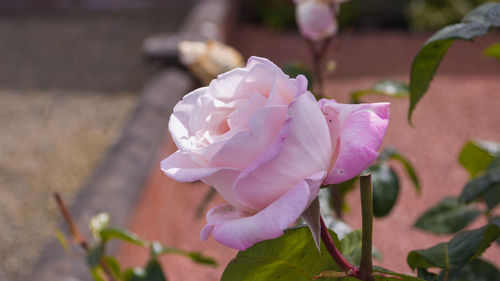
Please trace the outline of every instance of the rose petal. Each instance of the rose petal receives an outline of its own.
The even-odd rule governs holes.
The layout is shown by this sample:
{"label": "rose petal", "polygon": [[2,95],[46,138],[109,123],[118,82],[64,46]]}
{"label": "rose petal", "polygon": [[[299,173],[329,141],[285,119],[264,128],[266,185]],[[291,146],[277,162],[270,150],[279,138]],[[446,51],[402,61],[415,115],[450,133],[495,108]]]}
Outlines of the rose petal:
{"label": "rose petal", "polygon": [[211,210],[207,215],[207,224],[203,229],[201,233],[201,239],[205,240],[211,232],[215,240],[225,245],[238,250],[245,250],[256,243],[264,240],[276,238],[282,235],[285,228],[294,223],[297,219],[307,207],[312,188],[308,185],[307,181],[302,180],[280,198],[261,211],[254,215],[249,214],[238,210],[228,205],[219,206]]}
{"label": "rose petal", "polygon": [[336,158],[335,163],[325,181],[326,184],[333,184],[342,182],[350,179],[357,175],[364,170],[375,160],[378,155],[376,151],[381,144],[388,125],[389,103],[364,104],[356,105],[339,104],[334,101],[322,100],[320,104],[330,127],[332,142],[336,144]]}
{"label": "rose petal", "polygon": [[287,107],[283,106],[275,106],[273,107],[266,107],[262,108],[253,114],[248,123],[250,129],[237,134],[227,141],[217,153],[213,157],[208,164],[212,167],[216,167],[225,166],[237,168],[242,170],[251,163],[270,146],[277,134],[278,134],[286,116]]}
{"label": "rose petal", "polygon": [[308,176],[319,171],[328,171],[332,158],[332,154],[329,131],[324,117],[312,94],[308,93],[300,95],[289,108],[288,112],[290,120],[289,127],[283,125],[283,130],[290,130],[284,141],[277,157],[268,157],[264,155],[258,158],[259,163],[253,163],[244,170],[238,178],[233,189],[235,198],[241,202],[258,209],[262,209],[283,195],[289,188]]}
{"label": "rose petal", "polygon": [[168,157],[161,161],[161,168],[164,173],[168,176],[178,181],[185,182],[190,182],[202,179],[211,175],[223,169],[231,169],[233,168],[219,167],[206,168],[192,160],[187,154],[179,150],[174,153]]}

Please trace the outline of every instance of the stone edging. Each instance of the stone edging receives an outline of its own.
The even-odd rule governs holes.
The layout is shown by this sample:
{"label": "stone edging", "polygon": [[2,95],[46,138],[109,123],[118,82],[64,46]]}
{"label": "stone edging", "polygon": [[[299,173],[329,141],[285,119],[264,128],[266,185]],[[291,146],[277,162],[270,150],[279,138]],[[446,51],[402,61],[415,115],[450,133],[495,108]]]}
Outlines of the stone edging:
{"label": "stone edging", "polygon": [[[192,90],[195,84],[189,74],[177,67],[168,67],[146,84],[142,90],[137,105],[126,125],[121,137],[108,152],[104,159],[80,191],[71,207],[70,211],[86,237],[90,237],[87,228],[88,221],[94,215],[101,212],[106,212],[110,214],[113,225],[125,226],[130,213],[133,209],[151,169],[159,165],[157,156],[168,134],[167,130],[168,120],[174,106],[182,96]],[[55,238],[47,242],[37,262],[33,267],[30,280],[49,281],[57,280],[66,281],[91,280],[83,256],[74,255],[78,250],[67,253]],[[180,30],[179,34],[198,34],[199,38],[211,38],[224,41],[225,27],[230,8],[230,0],[201,0],[191,11]]]}

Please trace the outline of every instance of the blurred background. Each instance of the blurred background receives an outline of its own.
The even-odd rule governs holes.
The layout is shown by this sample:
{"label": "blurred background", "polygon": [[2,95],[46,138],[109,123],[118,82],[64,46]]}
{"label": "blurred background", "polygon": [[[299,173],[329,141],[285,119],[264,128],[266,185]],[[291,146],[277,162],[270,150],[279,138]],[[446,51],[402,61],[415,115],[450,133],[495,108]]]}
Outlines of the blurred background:
{"label": "blurred background", "polygon": [[[119,141],[126,124],[141,98],[141,91],[151,78],[168,66],[164,61],[148,61],[142,45],[148,37],[157,34],[174,34],[180,30],[193,8],[205,0],[0,0],[0,280],[26,280],[48,241],[53,240],[60,218],[51,196],[53,191],[59,190],[70,205],[74,203],[85,184],[110,150]],[[343,4],[339,18],[341,52],[331,50],[338,64],[338,71],[331,75],[327,84],[332,94],[354,90],[361,84],[367,87],[382,77],[407,78],[412,57],[432,32],[446,25],[457,22],[472,8],[486,1],[481,0],[352,0]],[[308,51],[298,35],[292,0],[243,0],[226,2],[232,23],[225,26],[225,40],[242,52],[244,56],[259,55],[269,57],[280,65],[297,58],[309,63]],[[498,40],[498,35],[479,40],[475,47],[459,44],[452,55],[460,59],[464,53],[477,52],[477,56],[461,61],[448,59],[443,66],[444,71],[455,75],[498,75],[498,62],[480,55],[485,46]],[[456,152],[435,156],[443,158],[442,168],[451,165],[459,148],[471,135],[458,125],[455,134],[461,136],[451,148]],[[162,202],[150,203],[151,193],[143,193],[146,197],[137,198],[138,210],[147,205],[175,214],[183,213],[182,209],[164,206]],[[416,157],[417,170],[422,169],[421,177],[425,178],[427,158],[419,156],[419,149],[408,147],[409,155]],[[487,138],[500,137],[497,133],[481,133],[498,120],[483,116],[489,122],[477,124],[476,133]],[[473,88],[479,84],[488,85],[488,89],[478,89],[485,95],[499,85],[488,76],[483,80],[474,80]],[[211,276],[218,276],[233,253],[222,249],[220,266]],[[159,159],[172,149],[169,138],[157,153]],[[415,120],[423,131],[432,120],[419,116]],[[433,175],[423,183],[424,197],[433,198],[432,193],[426,193]],[[173,244],[182,239],[178,232],[175,238],[153,237]],[[456,171],[457,179],[452,183],[459,185],[466,180],[466,175]],[[198,236],[198,226],[180,229]],[[404,117],[397,130],[409,130]],[[477,66],[465,71],[463,65],[477,62]],[[407,104],[400,102],[400,113],[404,116]],[[406,191],[410,200],[416,200],[409,186]],[[442,88],[455,79],[449,77],[440,84]],[[215,251],[223,246],[210,244],[207,249]],[[411,140],[400,138],[394,142],[404,144]],[[458,188],[445,190],[444,194],[457,192]],[[151,171],[157,170],[158,163],[151,163]],[[138,216],[130,215],[130,224],[134,227],[134,219]],[[398,137],[395,132],[388,135],[395,141]],[[158,219],[168,225],[166,217]],[[198,197],[183,200],[202,200]],[[140,261],[127,261],[132,265]],[[439,128],[430,132],[440,133]],[[426,111],[424,103],[420,109]],[[410,219],[397,217],[401,221]]]}

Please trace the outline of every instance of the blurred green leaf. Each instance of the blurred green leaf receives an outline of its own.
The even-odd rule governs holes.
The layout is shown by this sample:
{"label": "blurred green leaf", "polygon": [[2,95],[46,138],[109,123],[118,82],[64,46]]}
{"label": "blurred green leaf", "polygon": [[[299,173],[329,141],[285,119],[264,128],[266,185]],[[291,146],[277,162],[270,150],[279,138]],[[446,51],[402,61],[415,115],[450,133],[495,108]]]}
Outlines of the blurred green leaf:
{"label": "blurred green leaf", "polygon": [[472,140],[468,141],[462,149],[459,155],[459,161],[464,168],[468,171],[471,177],[475,177],[481,172],[485,171],[488,167],[492,161],[494,157],[500,155],[500,144],[496,143],[478,140]]}
{"label": "blurred green leaf", "polygon": [[[362,230],[361,229],[355,230],[349,233],[341,240],[340,245],[340,250],[344,257],[352,264],[359,266],[361,257],[362,234]],[[380,252],[374,248],[373,248],[372,252],[375,259],[381,260],[382,256]]]}
{"label": "blurred green leaf", "polygon": [[471,40],[478,36],[486,34],[491,26],[500,26],[500,4],[496,3],[486,3],[469,12],[460,23],[448,26],[435,33],[424,45],[414,59],[412,64],[410,78],[410,105],[408,113],[408,120],[411,121],[412,114],[417,104],[427,90],[443,58],[455,40]]}
{"label": "blurred green leaf", "polygon": [[[462,191],[460,197],[460,201],[465,203],[469,203],[475,200],[484,198],[485,193],[492,189],[496,189],[500,183],[500,167],[490,169],[480,176],[475,178],[467,183]],[[494,204],[494,201],[490,201],[489,204]],[[488,204],[489,208],[491,206]]]}
{"label": "blurred green leaf", "polygon": [[121,280],[121,270],[119,262],[113,257],[111,256],[105,256],[103,259],[103,261],[107,266],[109,269],[115,280]]}
{"label": "blurred green leaf", "polygon": [[385,161],[391,159],[393,159],[399,162],[403,165],[407,174],[411,180],[418,194],[422,193],[421,192],[421,188],[417,174],[414,167],[408,159],[408,158],[403,155],[396,150],[395,148],[391,147],[386,147],[378,157],[379,161]]}
{"label": "blurred green leaf", "polygon": [[481,214],[480,210],[467,208],[464,204],[461,204],[457,198],[448,197],[444,199],[437,205],[427,211],[421,216],[420,216],[414,226],[420,229],[438,234],[450,234],[461,230],[464,228]]}
{"label": "blurred green leaf", "polygon": [[362,230],[356,230],[349,233],[341,240],[340,245],[340,250],[344,257],[352,264],[359,266],[361,257],[361,252]]}
{"label": "blurred green leaf", "polygon": [[101,229],[99,234],[101,238],[103,241],[107,241],[111,239],[117,239],[144,247],[149,247],[149,242],[145,241],[140,238],[134,233],[127,230],[115,227],[106,227],[102,229]]}
{"label": "blurred green leaf", "polygon": [[[492,216],[494,217],[490,218],[489,223],[494,224],[498,226],[500,229],[500,216]],[[499,244],[500,244],[500,237],[496,239],[496,243]]]}
{"label": "blurred green leaf", "polygon": [[136,268],[127,270],[124,274],[124,281],[168,281],[159,263],[156,259],[151,259],[148,263],[144,269],[140,268]]}
{"label": "blurred green leaf", "polygon": [[68,242],[65,235],[60,231],[56,229],[55,234],[58,241],[64,249],[64,250],[69,251]]}
{"label": "blurred green leaf", "polygon": [[500,202],[500,181],[489,188],[484,192],[483,199],[487,206],[490,210],[496,207]]}
{"label": "blurred green leaf", "polygon": [[500,43],[494,43],[489,46],[484,50],[483,55],[489,57],[495,58],[500,61]]}
{"label": "blurred green leaf", "polygon": [[181,255],[185,256],[189,258],[193,261],[197,263],[202,264],[213,266],[217,266],[217,264],[215,260],[198,252],[190,252],[171,247],[167,247],[158,242],[153,242],[151,246],[152,253],[154,257],[166,254],[174,254]]}
{"label": "blurred green leaf", "polygon": [[361,90],[351,93],[351,103],[361,103],[361,97],[371,94],[383,95],[398,98],[405,98],[409,96],[409,89],[407,84],[399,81],[393,80],[384,80],[377,83],[368,89]]}
{"label": "blurred green leaf", "polygon": [[[302,226],[286,230],[284,235],[276,239],[263,241],[258,243],[244,251],[240,251],[234,259],[227,266],[221,278],[221,281],[249,281],[260,280],[287,281],[291,280],[298,281],[302,280],[307,281],[313,280],[313,276],[317,275],[321,272],[329,270],[342,271],[332,260],[323,244],[320,255],[314,243],[310,230],[306,227]],[[329,232],[338,248],[340,245],[336,235],[331,231]]]}
{"label": "blurred green leaf", "polygon": [[422,268],[418,268],[417,271],[418,275],[417,275],[418,277],[427,281],[437,281],[437,274],[429,272],[426,269]]}
{"label": "blurred green leaf", "polygon": [[399,180],[396,174],[392,168],[388,164],[383,163],[383,164],[370,167],[370,171],[372,176],[373,192],[373,212],[374,216],[379,217],[387,215],[391,210],[395,204],[399,193]]}
{"label": "blurred green leaf", "polygon": [[95,268],[100,262],[102,258],[104,253],[105,245],[104,243],[97,243],[87,251],[87,262],[90,268]]}
{"label": "blurred green leaf", "polygon": [[416,250],[409,253],[407,259],[407,263],[413,270],[417,268],[439,268],[448,270],[462,267],[468,262],[480,256],[491,244],[500,235],[500,231],[499,227],[493,224],[490,224],[478,229],[462,232],[454,236],[449,242],[438,244],[428,249],[422,250]]}
{"label": "blurred green leaf", "polygon": [[90,274],[93,280],[96,281],[107,281],[104,276],[106,275],[100,266],[97,266],[93,268],[90,268]]}
{"label": "blurred green leaf", "polygon": [[500,281],[500,272],[496,267],[489,263],[481,259],[475,259],[470,262],[466,263],[463,267],[450,270],[447,275],[445,270],[443,270],[438,277],[438,281]]}
{"label": "blurred green leaf", "polygon": [[100,235],[100,231],[108,225],[110,220],[110,217],[108,213],[99,213],[91,218],[89,222],[89,227],[91,232],[93,236],[96,241],[100,241],[101,239]]}

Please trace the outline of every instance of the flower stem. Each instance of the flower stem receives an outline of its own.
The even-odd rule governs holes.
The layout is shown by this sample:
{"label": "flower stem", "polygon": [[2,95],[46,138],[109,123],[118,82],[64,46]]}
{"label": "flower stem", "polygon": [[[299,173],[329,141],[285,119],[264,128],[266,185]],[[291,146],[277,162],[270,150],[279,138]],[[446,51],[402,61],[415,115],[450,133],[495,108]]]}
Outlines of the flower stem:
{"label": "flower stem", "polygon": [[327,250],[333,259],[340,267],[343,270],[347,273],[347,275],[355,277],[358,273],[358,269],[349,263],[342,255],[333,242],[331,237],[325,224],[322,217],[320,217],[321,229],[321,238]]}
{"label": "flower stem", "polygon": [[369,281],[374,280],[372,276],[373,272],[372,259],[372,243],[373,221],[373,204],[372,191],[371,174],[365,174],[360,177],[361,198],[362,218],[362,249],[360,265],[359,272],[359,276],[361,280],[365,280]]}

